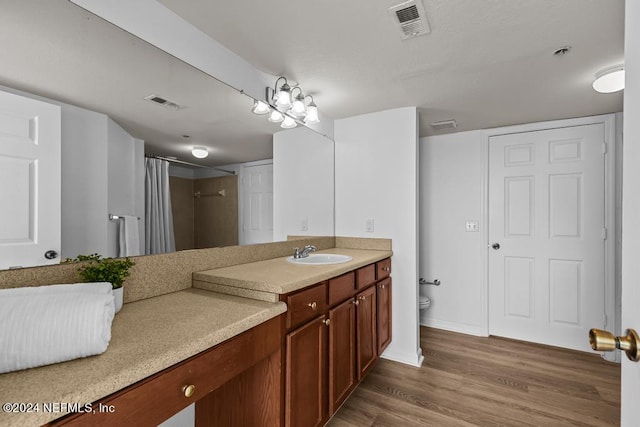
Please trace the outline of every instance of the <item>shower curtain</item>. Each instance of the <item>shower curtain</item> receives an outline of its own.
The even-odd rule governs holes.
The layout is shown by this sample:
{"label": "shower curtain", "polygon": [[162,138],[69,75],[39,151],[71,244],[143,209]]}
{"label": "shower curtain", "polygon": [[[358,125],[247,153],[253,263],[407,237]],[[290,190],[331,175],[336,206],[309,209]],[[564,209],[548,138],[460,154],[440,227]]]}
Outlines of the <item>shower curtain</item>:
{"label": "shower curtain", "polygon": [[159,159],[145,158],[145,242],[146,254],[155,254],[175,251],[175,244],[169,184],[169,162]]}

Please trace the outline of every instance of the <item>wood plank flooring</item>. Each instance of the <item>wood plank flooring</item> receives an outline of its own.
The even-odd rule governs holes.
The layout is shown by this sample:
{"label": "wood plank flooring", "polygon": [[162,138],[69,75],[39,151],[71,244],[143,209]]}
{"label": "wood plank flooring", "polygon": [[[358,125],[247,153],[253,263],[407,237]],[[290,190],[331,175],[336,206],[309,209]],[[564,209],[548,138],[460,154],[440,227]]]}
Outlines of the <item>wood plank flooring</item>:
{"label": "wood plank flooring", "polygon": [[605,361],[598,355],[494,337],[486,338],[421,327],[421,345],[425,358],[422,368],[414,368],[382,358],[327,425],[334,427],[353,426],[549,426],[617,426],[620,422],[620,365]]}

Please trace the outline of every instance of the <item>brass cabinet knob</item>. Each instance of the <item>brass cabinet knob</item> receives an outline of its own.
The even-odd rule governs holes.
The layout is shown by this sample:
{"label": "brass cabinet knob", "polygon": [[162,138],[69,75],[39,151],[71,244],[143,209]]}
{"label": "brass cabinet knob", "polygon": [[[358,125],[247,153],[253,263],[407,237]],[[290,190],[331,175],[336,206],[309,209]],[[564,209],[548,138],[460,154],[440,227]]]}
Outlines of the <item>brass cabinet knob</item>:
{"label": "brass cabinet knob", "polygon": [[185,397],[189,398],[192,397],[195,392],[196,387],[194,386],[196,385],[184,385],[182,389],[183,392]]}
{"label": "brass cabinet knob", "polygon": [[361,295],[363,296],[358,297],[358,299],[363,301],[366,300],[366,296],[365,295]]}
{"label": "brass cabinet knob", "polygon": [[626,354],[629,359],[636,362],[640,360],[640,339],[637,333],[634,329],[627,329],[624,336],[618,337],[607,331],[596,329],[591,329],[589,332],[589,341],[592,349],[598,351],[613,351],[617,349],[625,351]]}
{"label": "brass cabinet knob", "polygon": [[308,305],[312,310],[316,310],[317,306],[317,303],[315,302],[311,302],[313,303],[309,303]]}
{"label": "brass cabinet knob", "polygon": [[390,267],[383,267],[382,270],[386,272],[389,272],[390,271]]}
{"label": "brass cabinet knob", "polygon": [[330,319],[328,318],[324,320],[323,319],[323,323],[328,326],[330,325]]}
{"label": "brass cabinet knob", "polygon": [[353,304],[357,306],[359,305],[359,301],[357,300],[355,300],[351,302],[353,303]]}

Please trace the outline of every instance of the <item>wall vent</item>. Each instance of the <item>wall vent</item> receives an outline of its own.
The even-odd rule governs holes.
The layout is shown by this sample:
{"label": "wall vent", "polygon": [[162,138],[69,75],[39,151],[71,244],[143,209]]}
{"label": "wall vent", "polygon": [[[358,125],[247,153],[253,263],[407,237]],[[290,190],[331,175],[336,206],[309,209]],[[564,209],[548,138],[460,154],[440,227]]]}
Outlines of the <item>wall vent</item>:
{"label": "wall vent", "polygon": [[396,24],[400,32],[402,40],[430,33],[430,28],[424,8],[421,0],[411,0],[391,7],[387,10]]}
{"label": "wall vent", "polygon": [[457,122],[453,119],[449,119],[451,120],[447,120],[435,122],[430,123],[430,126],[434,128],[436,130],[440,130],[455,129],[457,126]]}
{"label": "wall vent", "polygon": [[155,103],[164,107],[170,108],[176,110],[178,110],[181,109],[186,107],[174,102],[160,96],[153,94],[143,98],[146,100],[150,102]]}

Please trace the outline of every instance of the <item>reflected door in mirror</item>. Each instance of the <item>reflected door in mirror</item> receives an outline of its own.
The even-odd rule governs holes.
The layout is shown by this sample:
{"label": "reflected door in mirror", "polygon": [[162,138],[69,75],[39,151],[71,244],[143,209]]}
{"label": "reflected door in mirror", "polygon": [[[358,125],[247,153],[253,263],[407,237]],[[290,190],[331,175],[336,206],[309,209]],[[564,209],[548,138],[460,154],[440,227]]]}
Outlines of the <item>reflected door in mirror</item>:
{"label": "reflected door in mirror", "polygon": [[60,252],[61,188],[60,182],[61,118],[60,107],[9,93],[0,91],[0,269],[59,263],[58,257],[45,256],[45,253]]}

